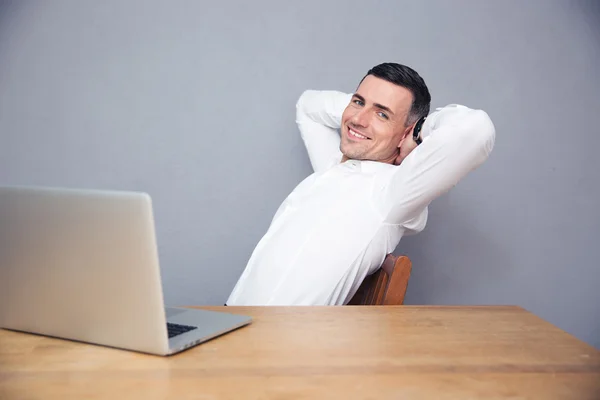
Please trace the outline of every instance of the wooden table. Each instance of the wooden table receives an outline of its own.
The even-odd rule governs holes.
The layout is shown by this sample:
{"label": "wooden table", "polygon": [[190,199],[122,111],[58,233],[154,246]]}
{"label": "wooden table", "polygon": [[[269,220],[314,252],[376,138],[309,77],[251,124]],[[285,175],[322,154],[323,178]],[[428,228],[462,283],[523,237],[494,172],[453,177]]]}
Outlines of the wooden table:
{"label": "wooden table", "polygon": [[171,357],[167,358],[0,330],[0,399],[295,399],[498,399],[600,399],[600,352],[532,314],[518,307],[360,307],[269,307],[261,308],[211,307],[206,308],[251,315],[255,318],[253,324]]}

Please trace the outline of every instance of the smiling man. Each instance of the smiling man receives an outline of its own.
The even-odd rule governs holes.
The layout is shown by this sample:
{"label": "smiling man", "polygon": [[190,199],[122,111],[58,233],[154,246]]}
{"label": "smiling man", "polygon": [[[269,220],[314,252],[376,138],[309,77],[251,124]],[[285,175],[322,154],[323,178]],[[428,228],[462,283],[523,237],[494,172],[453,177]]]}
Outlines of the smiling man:
{"label": "smiling man", "polygon": [[486,112],[459,105],[450,105],[440,109],[428,116],[431,98],[427,86],[417,72],[406,66],[387,62],[371,68],[353,95],[334,91],[305,91],[297,102],[297,123],[308,152],[314,172],[297,186],[279,207],[268,230],[258,244],[228,300],[226,305],[343,305],[350,300],[366,276],[376,271],[381,265],[386,255],[394,250],[403,236],[420,232],[426,226],[428,205],[437,197],[446,192],[487,159],[494,145],[496,131]]}

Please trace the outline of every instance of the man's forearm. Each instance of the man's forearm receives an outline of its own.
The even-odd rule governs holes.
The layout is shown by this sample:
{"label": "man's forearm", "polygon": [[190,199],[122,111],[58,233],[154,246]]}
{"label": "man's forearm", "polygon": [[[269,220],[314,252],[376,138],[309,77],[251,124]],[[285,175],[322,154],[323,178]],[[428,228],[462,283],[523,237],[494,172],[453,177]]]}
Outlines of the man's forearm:
{"label": "man's forearm", "polygon": [[389,223],[402,223],[413,218],[419,213],[434,199],[449,190],[470,172],[479,166],[487,159],[493,148],[495,140],[495,128],[488,115],[483,111],[460,106],[451,105],[435,112],[428,118],[423,130],[424,141],[398,166],[390,183],[384,190],[383,198],[383,211]]}

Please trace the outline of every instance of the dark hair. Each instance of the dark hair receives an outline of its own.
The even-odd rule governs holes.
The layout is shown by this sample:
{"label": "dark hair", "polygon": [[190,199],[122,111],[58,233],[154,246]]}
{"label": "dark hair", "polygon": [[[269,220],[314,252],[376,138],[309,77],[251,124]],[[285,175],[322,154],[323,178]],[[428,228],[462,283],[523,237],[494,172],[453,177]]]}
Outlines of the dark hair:
{"label": "dark hair", "polygon": [[370,69],[361,81],[365,79],[368,75],[372,75],[376,77],[387,81],[410,90],[413,95],[413,100],[409,114],[406,123],[407,126],[417,121],[422,117],[429,115],[431,98],[429,91],[422,77],[416,71],[409,67],[398,63],[382,63]]}

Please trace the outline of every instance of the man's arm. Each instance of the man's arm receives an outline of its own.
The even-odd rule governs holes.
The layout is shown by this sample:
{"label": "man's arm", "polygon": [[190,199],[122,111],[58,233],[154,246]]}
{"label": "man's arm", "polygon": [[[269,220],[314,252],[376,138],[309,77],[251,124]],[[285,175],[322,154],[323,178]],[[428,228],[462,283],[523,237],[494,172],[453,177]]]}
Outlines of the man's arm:
{"label": "man's arm", "polygon": [[344,110],[350,102],[352,95],[336,91],[323,91],[307,90],[301,96],[296,105],[296,121],[308,152],[309,158],[315,172],[323,170],[330,165],[333,157],[339,153],[340,139],[338,132],[341,124],[341,118]]}
{"label": "man's arm", "polygon": [[381,208],[387,223],[404,224],[418,216],[434,199],[448,191],[470,172],[482,164],[488,157],[493,148],[495,140],[495,128],[487,114],[481,110],[475,110],[459,105],[450,105],[435,112],[428,117],[423,127],[423,142],[397,167],[388,183],[383,186],[375,199]]}

